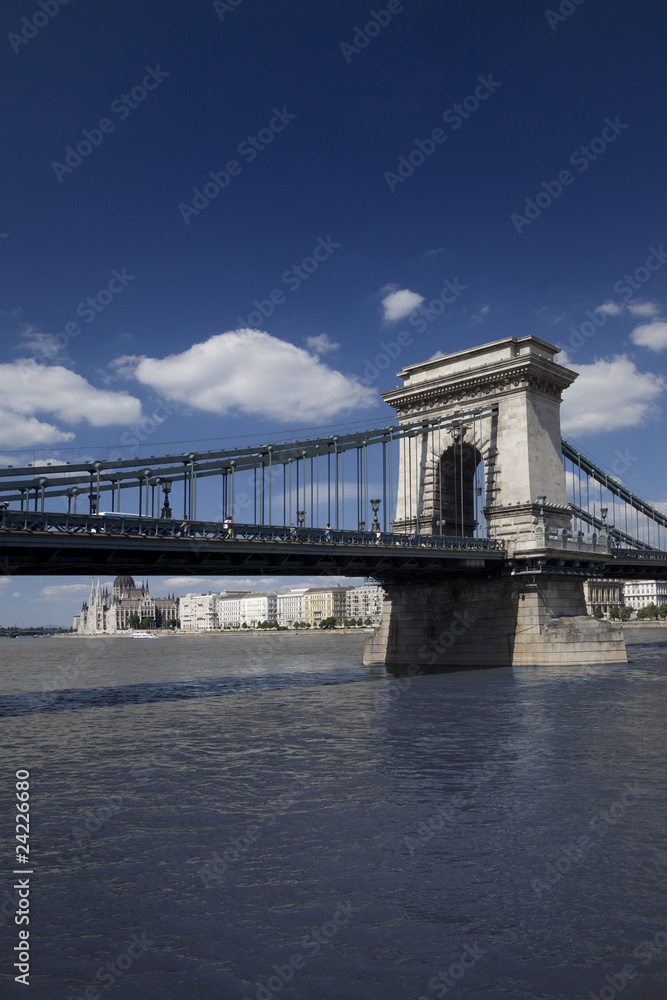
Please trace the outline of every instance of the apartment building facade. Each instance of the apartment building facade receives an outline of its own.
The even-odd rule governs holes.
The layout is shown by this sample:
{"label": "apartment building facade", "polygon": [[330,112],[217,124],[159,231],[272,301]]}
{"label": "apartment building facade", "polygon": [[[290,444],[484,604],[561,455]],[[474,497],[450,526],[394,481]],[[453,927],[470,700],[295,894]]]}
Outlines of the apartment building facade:
{"label": "apartment building facade", "polygon": [[347,597],[350,587],[333,587],[329,588],[313,588],[306,591],[303,597],[303,620],[313,627],[318,627],[321,621],[333,617],[338,622],[343,622],[347,616]]}

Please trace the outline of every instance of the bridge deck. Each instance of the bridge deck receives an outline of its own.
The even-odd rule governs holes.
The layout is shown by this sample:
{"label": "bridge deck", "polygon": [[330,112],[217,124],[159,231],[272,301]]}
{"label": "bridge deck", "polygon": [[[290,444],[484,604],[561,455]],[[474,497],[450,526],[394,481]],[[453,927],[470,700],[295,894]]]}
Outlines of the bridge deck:
{"label": "bridge deck", "polygon": [[323,575],[412,577],[453,571],[460,573],[501,567],[506,559],[502,544],[486,539],[421,536],[260,525],[233,525],[233,538],[221,522],[190,522],[183,526],[178,520],[102,515],[80,515],[4,511],[0,520],[0,568],[5,574],[28,575],[152,574],[157,575]]}

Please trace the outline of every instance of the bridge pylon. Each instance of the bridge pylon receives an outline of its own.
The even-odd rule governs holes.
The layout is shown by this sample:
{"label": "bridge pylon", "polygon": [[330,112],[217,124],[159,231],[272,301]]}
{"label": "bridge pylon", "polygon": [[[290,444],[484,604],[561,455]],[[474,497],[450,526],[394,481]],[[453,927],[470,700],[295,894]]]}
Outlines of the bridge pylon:
{"label": "bridge pylon", "polygon": [[[554,360],[559,349],[535,336],[502,340],[406,367],[400,374],[403,386],[381,394],[396,410],[399,422],[414,425],[423,415],[425,427],[401,439],[395,531],[419,534],[480,535],[504,541],[509,558],[502,574],[455,580],[450,573],[429,582],[385,581],[387,594],[381,627],[367,645],[366,662],[383,662],[397,668],[625,662],[627,657],[620,629],[587,617],[583,586],[582,555],[593,571],[606,555],[578,539],[577,553],[568,550],[573,517],[567,500],[560,422],[561,395],[578,375]],[[548,557],[557,549],[562,569],[555,573]]]}

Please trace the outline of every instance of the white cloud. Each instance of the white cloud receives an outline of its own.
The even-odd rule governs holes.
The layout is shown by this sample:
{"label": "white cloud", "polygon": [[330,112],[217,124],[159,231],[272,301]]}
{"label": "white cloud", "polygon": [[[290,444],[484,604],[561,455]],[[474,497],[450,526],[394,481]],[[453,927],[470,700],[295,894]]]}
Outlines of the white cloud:
{"label": "white cloud", "polygon": [[40,592],[39,596],[44,599],[69,600],[78,596],[86,596],[90,590],[90,585],[85,583],[80,583],[76,584],[70,584],[45,586]]}
{"label": "white cloud", "polygon": [[322,334],[314,336],[306,337],[305,342],[308,349],[314,354],[319,355],[335,351],[340,348],[340,344],[336,342],[331,341],[327,334]]}
{"label": "white cloud", "polygon": [[137,366],[145,357],[145,355],[123,355],[109,362],[108,366],[116,377],[123,378],[128,378],[134,375]]}
{"label": "white cloud", "polygon": [[41,357],[42,359],[53,360],[63,351],[63,345],[54,334],[46,333],[42,333],[34,325],[29,325],[24,327],[21,333],[21,350],[27,349],[32,353],[34,357]]}
{"label": "white cloud", "polygon": [[475,325],[482,323],[484,318],[490,311],[490,306],[485,305],[481,307],[478,313],[471,317],[471,323]]}
{"label": "white cloud", "polygon": [[627,305],[628,311],[634,316],[652,318],[657,316],[660,311],[660,306],[656,303],[651,301],[637,300],[631,300]]}
{"label": "white cloud", "polygon": [[407,289],[404,289],[391,292],[382,299],[382,304],[384,312],[383,319],[387,322],[395,322],[406,317],[422,304],[425,300],[424,297]]}
{"label": "white cloud", "polygon": [[563,433],[581,434],[613,431],[622,427],[640,426],[660,413],[655,401],[665,389],[665,382],[662,376],[637,370],[635,363],[624,354],[607,359],[597,359],[591,364],[568,364],[580,374],[574,384],[565,391],[561,411]]}
{"label": "white cloud", "polygon": [[622,314],[624,308],[623,304],[619,304],[612,301],[607,301],[594,309],[594,312],[602,313],[607,316],[617,316]]}
{"label": "white cloud", "polygon": [[667,348],[667,321],[661,320],[656,320],[651,323],[638,326],[631,333],[630,338],[635,345],[647,347],[654,352]]}
{"label": "white cloud", "polygon": [[38,444],[54,444],[72,440],[74,433],[38,419],[36,414],[44,414],[70,425],[78,424],[84,420],[93,427],[137,423],[141,418],[141,402],[125,392],[112,392],[95,388],[81,376],[60,365],[39,364],[33,359],[19,359],[14,362],[0,365],[0,446],[29,447]]}
{"label": "white cloud", "polygon": [[162,358],[142,358],[134,369],[135,378],[167,398],[210,412],[222,414],[232,411],[265,417],[280,421],[315,421],[330,418],[346,410],[371,407],[376,401],[376,394],[356,378],[331,369],[306,350],[258,330],[240,329],[219,334],[180,353]]}

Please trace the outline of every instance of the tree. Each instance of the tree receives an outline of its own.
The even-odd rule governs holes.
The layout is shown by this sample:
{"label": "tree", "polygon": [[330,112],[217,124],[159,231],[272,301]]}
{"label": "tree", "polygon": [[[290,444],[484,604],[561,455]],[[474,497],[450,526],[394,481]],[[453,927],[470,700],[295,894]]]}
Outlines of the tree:
{"label": "tree", "polygon": [[140,623],[140,619],[138,613],[131,613],[128,617],[128,628],[135,629],[139,627]]}
{"label": "tree", "polygon": [[621,621],[626,621],[630,620],[631,616],[631,609],[628,607],[622,607],[620,610],[620,617]]}
{"label": "tree", "polygon": [[593,613],[593,617],[597,619],[601,619],[604,617],[601,609],[598,605],[594,609]]}
{"label": "tree", "polygon": [[336,619],[333,615],[320,621],[319,627],[323,629],[335,629],[337,625]]}
{"label": "tree", "polygon": [[617,605],[613,605],[610,611],[610,619],[614,620],[618,620],[620,617],[620,609]]}
{"label": "tree", "polygon": [[372,621],[370,618],[366,618],[364,623],[366,626],[370,626],[372,625]]}

